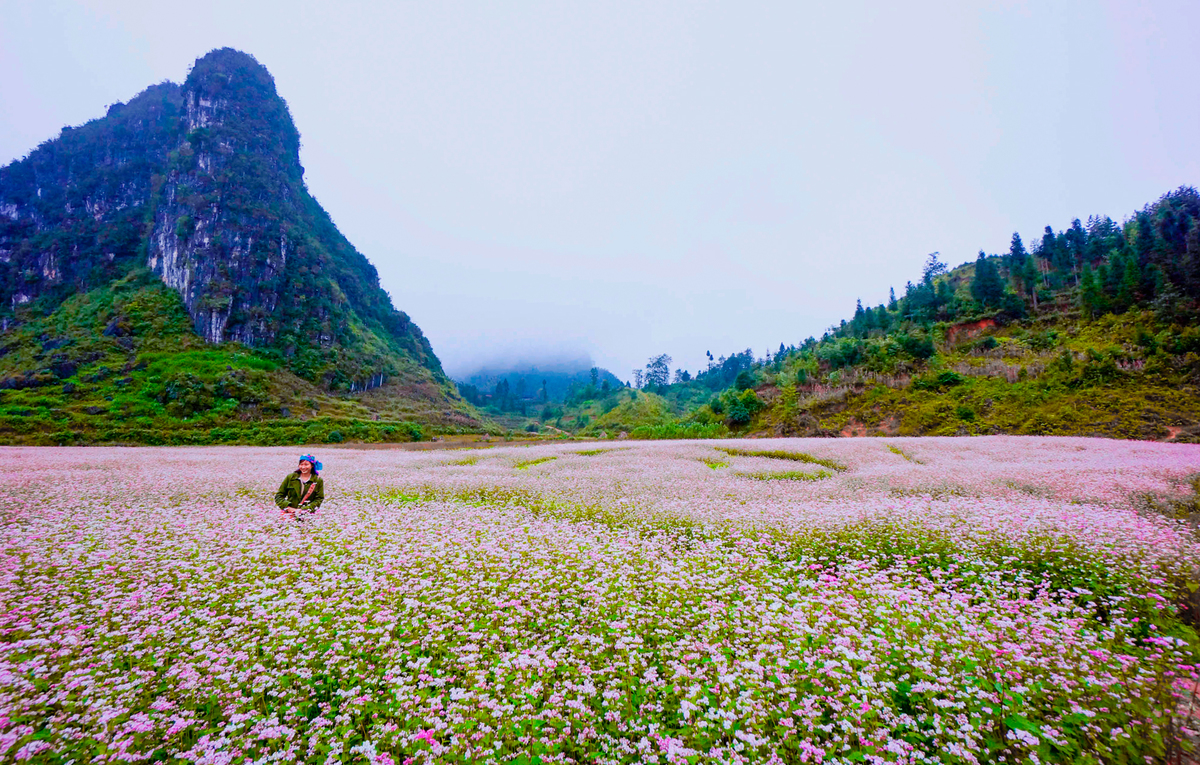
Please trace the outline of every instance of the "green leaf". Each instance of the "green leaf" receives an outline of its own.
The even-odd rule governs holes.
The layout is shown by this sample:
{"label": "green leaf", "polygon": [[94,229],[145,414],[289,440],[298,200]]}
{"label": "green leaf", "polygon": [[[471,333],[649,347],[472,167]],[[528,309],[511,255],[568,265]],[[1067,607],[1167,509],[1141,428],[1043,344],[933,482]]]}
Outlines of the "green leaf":
{"label": "green leaf", "polygon": [[1022,730],[1033,733],[1038,733],[1041,727],[1034,723],[1023,716],[1019,715],[1010,715],[1004,722],[1006,726],[1013,729]]}

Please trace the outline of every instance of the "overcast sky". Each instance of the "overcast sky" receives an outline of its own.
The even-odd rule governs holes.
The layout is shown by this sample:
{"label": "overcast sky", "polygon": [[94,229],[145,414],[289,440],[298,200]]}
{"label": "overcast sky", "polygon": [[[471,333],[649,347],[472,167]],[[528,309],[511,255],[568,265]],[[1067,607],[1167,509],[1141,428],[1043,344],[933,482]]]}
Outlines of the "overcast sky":
{"label": "overcast sky", "polygon": [[421,326],[451,374],[497,358],[559,351],[587,354],[625,379],[651,355],[664,352],[693,372],[713,355],[799,342],[852,314],[856,297],[875,304],[919,276],[921,263],[934,250],[952,265],[1006,249],[1013,230],[1031,239],[1048,223],[1059,230],[1092,213],[1122,219],[1175,187],[1200,183],[1200,2],[1180,2],[814,3],[494,3],[110,2],[0,0],[0,165],[21,157],[65,126],[81,124],[159,80],[182,82],[195,58],[224,45],[251,53],[270,70],[300,129],[308,187],[351,241],[375,264],[394,302]]}

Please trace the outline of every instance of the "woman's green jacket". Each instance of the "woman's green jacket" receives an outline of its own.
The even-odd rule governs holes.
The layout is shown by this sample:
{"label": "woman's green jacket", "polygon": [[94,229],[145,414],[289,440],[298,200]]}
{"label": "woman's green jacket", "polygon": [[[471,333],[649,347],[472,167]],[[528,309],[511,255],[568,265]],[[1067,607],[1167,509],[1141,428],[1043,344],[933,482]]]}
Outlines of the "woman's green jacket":
{"label": "woman's green jacket", "polygon": [[[275,502],[281,509],[288,508],[297,508],[301,506],[301,499],[308,489],[304,488],[297,473],[293,472],[285,478],[275,496]],[[316,483],[304,507],[314,509],[320,506],[323,500],[323,479],[318,476],[311,478],[310,484]]]}

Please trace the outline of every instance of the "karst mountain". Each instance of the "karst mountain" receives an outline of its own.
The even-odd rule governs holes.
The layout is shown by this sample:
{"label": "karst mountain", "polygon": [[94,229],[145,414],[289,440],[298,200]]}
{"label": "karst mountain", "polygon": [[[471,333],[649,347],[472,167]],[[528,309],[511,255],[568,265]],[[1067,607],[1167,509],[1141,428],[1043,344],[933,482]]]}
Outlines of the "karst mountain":
{"label": "karst mountain", "polygon": [[[46,417],[64,433],[85,430],[106,419],[117,428],[168,429],[323,417],[353,423],[412,422],[450,427],[475,425],[474,417],[445,376],[426,337],[380,286],[376,268],[343,236],[306,187],[299,155],[300,135],[269,71],[249,55],[226,47],[199,58],[182,85],[164,82],[108,109],[107,115],[63,132],[0,170],[0,327],[3,331],[0,388],[11,391],[35,389],[42,402],[13,400],[0,407],[0,434],[7,416]],[[89,425],[72,416],[88,409]]]}

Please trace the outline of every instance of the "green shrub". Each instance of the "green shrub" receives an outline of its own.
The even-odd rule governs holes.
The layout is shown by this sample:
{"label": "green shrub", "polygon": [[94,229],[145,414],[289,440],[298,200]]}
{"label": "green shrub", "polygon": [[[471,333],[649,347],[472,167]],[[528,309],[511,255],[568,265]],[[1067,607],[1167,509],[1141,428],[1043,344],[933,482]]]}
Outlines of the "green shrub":
{"label": "green shrub", "polygon": [[1065,374],[1069,374],[1073,372],[1075,364],[1074,354],[1068,349],[1064,348],[1055,359],[1050,367]]}
{"label": "green shrub", "polygon": [[1057,345],[1059,336],[1056,330],[1051,329],[1043,332],[1031,334],[1027,341],[1031,349],[1039,351],[1049,350]]}
{"label": "green shrub", "polygon": [[944,370],[934,376],[916,377],[912,382],[912,387],[917,390],[939,390],[963,384],[966,378],[962,375],[952,370]]}
{"label": "green shrub", "polygon": [[747,408],[739,401],[729,408],[726,417],[726,422],[731,426],[745,425],[751,421],[751,415]]}
{"label": "green shrub", "polygon": [[911,357],[917,360],[924,361],[934,356],[937,351],[931,338],[905,334],[897,336],[896,340],[904,352]]}
{"label": "green shrub", "polygon": [[167,411],[171,416],[183,419],[187,419],[212,408],[214,400],[214,391],[212,386],[190,372],[179,371],[171,374],[165,378],[154,395],[155,399],[165,405]]}
{"label": "green shrub", "polygon": [[177,221],[175,229],[175,233],[178,238],[185,241],[191,237],[195,230],[195,220],[189,215],[183,215]]}
{"label": "green shrub", "polygon": [[753,390],[744,390],[738,398],[739,403],[752,415],[763,409],[765,405]]}
{"label": "green shrub", "polygon": [[1188,353],[1200,353],[1200,326],[1192,326],[1184,328],[1177,333],[1170,333],[1160,345],[1169,353],[1176,355],[1184,355]]}
{"label": "green shrub", "polygon": [[1086,353],[1086,357],[1078,372],[1077,379],[1078,383],[1084,385],[1104,385],[1114,382],[1122,376],[1122,372],[1117,366],[1113,355],[1089,348]]}
{"label": "green shrub", "polygon": [[693,423],[672,423],[637,427],[630,434],[631,438],[650,440],[675,439],[705,439],[726,437],[729,433],[726,427],[718,423]]}

